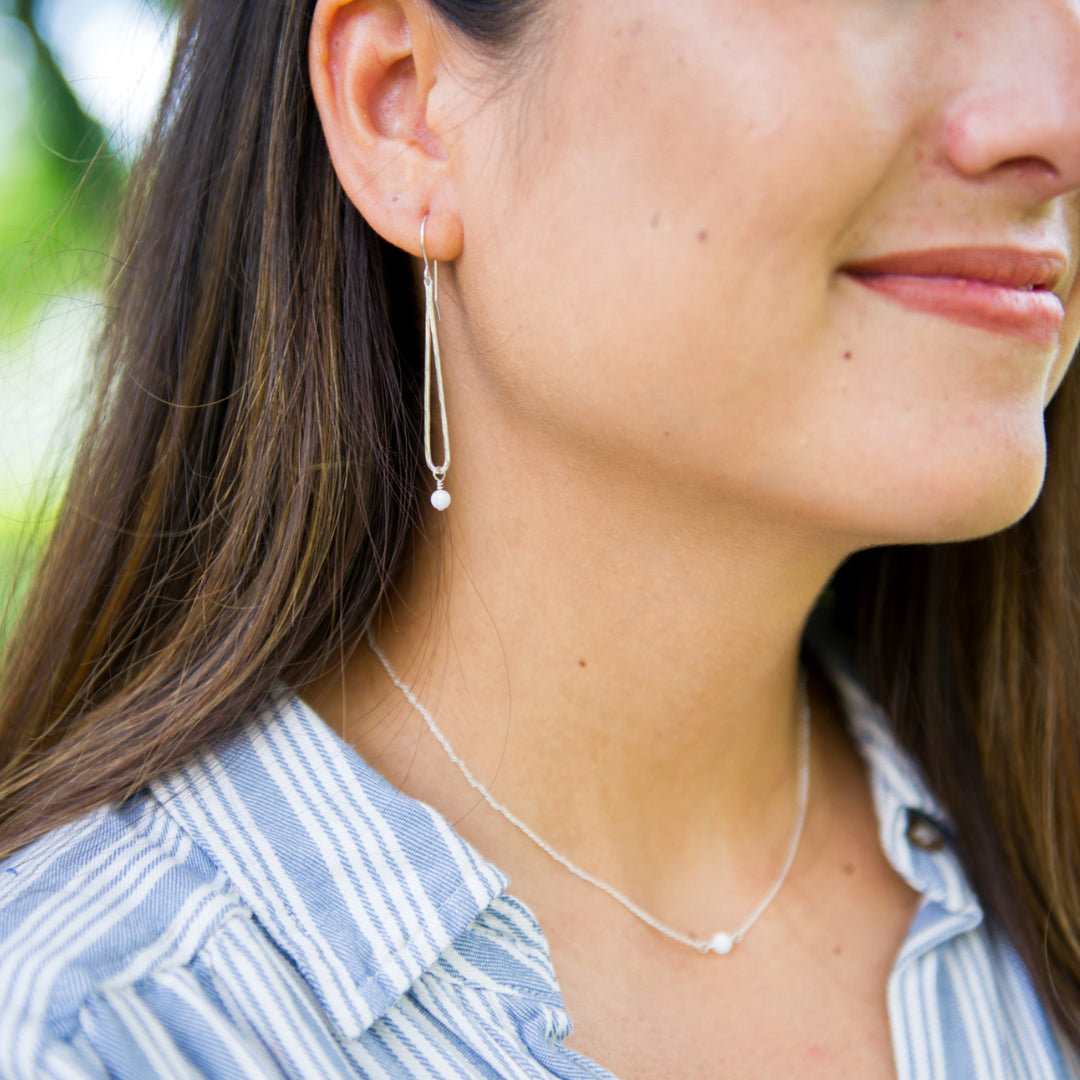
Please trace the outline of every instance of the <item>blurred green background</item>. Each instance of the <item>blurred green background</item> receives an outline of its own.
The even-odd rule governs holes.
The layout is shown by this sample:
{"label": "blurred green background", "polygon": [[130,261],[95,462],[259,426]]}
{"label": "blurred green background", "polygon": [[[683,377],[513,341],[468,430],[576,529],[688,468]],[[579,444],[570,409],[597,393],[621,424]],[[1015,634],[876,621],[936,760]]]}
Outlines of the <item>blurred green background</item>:
{"label": "blurred green background", "polygon": [[0,0],[0,616],[0,635],[14,611],[34,549],[47,531],[50,512],[60,494],[86,396],[87,361],[101,314],[100,291],[125,178],[149,126],[163,88],[173,44],[176,0]]}

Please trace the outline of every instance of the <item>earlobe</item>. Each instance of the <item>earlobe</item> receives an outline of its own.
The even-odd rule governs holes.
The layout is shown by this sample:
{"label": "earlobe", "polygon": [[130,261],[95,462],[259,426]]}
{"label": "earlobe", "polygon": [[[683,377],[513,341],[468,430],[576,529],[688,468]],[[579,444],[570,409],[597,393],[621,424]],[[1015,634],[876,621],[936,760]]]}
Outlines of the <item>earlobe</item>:
{"label": "earlobe", "polygon": [[311,85],[334,167],[346,193],[370,225],[387,241],[418,256],[421,221],[427,216],[427,245],[430,254],[441,261],[452,261],[460,253],[462,230],[446,147],[427,122],[429,95],[437,79],[438,56],[428,14],[409,0],[319,0],[315,8],[309,44],[309,65]]}

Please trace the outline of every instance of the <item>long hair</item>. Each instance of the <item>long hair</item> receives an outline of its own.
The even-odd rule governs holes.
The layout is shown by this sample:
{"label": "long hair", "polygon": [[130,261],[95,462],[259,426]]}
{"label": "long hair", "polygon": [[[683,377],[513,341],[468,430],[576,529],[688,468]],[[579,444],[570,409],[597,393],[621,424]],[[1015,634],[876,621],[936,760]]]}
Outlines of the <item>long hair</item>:
{"label": "long hair", "polygon": [[[96,806],[121,801],[244,721],[274,682],[304,682],[360,637],[383,603],[419,526],[418,310],[409,259],[380,240],[347,201],[333,171],[307,80],[306,53],[313,0],[195,0],[187,9],[165,100],[146,154],[134,175],[100,353],[100,390],[61,512],[5,655],[0,696],[0,857]],[[1074,1043],[1080,1045],[1080,559],[1080,390],[1071,372],[1047,412],[1050,468],[1034,512],[1003,534],[970,543],[870,551],[850,559],[834,583],[835,622],[849,634],[868,682],[955,820],[968,869],[990,916],[1020,949],[1049,1010]],[[439,17],[478,46],[504,56],[535,14],[536,0],[428,0]]]}

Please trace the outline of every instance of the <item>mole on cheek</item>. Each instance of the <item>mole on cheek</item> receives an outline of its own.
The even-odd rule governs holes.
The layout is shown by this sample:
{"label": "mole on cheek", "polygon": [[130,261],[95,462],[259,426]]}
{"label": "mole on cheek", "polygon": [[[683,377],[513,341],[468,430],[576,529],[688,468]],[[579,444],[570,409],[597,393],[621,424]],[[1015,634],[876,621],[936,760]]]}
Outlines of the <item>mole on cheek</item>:
{"label": "mole on cheek", "polygon": [[708,238],[708,234],[707,230],[703,229],[697,233],[697,239],[701,242],[705,242]]}

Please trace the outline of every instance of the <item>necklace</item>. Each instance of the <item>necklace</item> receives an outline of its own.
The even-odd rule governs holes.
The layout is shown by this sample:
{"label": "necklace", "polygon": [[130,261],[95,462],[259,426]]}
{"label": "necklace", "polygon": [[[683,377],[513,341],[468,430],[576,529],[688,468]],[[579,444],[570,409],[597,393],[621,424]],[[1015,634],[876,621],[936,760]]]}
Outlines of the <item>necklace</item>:
{"label": "necklace", "polygon": [[368,643],[397,688],[424,720],[428,728],[466,780],[492,808],[506,819],[555,861],[580,879],[606,893],[643,922],[666,936],[703,954],[727,955],[739,943],[773,901],[787,877],[793,863],[803,831],[808,805],[810,770],[810,728],[811,714],[804,671],[800,677],[799,698],[799,736],[797,778],[797,810],[781,871],[746,919],[734,931],[717,933],[707,940],[698,939],[669,927],[645,911],[618,890],[580,868],[552,847],[508,809],[493,798],[488,791],[473,775],[412,689],[399,678],[369,630]]}

